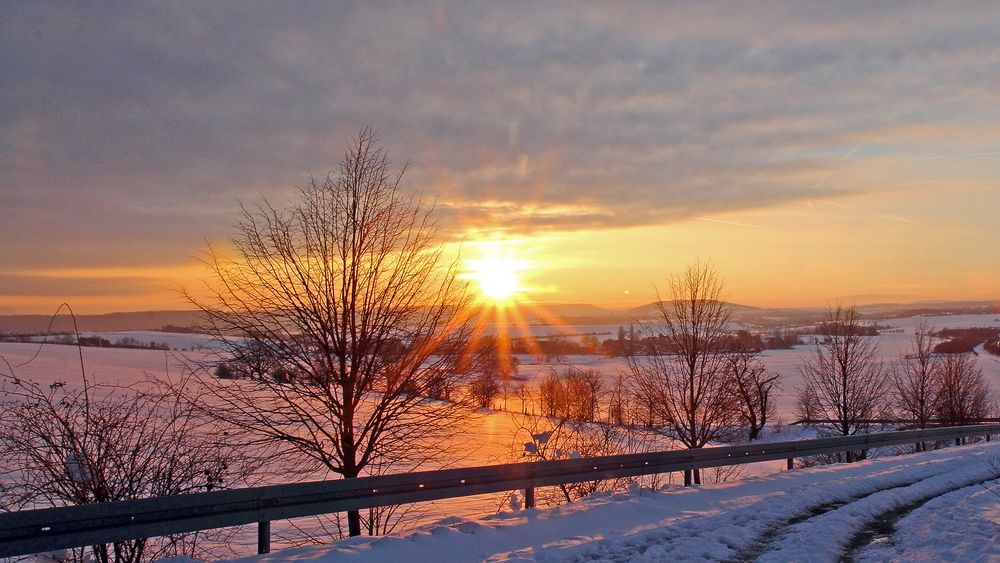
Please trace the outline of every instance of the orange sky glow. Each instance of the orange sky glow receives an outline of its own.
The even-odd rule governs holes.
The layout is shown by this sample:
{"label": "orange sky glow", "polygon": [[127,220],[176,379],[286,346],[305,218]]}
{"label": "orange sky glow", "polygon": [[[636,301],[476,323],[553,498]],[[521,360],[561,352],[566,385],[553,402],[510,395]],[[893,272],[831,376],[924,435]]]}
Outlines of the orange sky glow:
{"label": "orange sky glow", "polygon": [[409,163],[402,185],[434,201],[446,258],[463,257],[462,278],[489,303],[588,303],[617,309],[649,303],[665,278],[697,260],[711,260],[735,303],[762,306],[822,306],[835,301],[863,303],[998,299],[1000,284],[1000,73],[1000,5],[972,2],[965,6],[774,2],[761,7],[699,3],[670,7],[652,4],[505,7],[444,2],[386,7],[334,4],[293,11],[274,6],[241,6],[239,16],[200,7],[114,10],[23,3],[0,8],[6,31],[0,42],[0,131],[0,314],[50,313],[66,301],[79,313],[188,308],[177,288],[198,289],[207,272],[197,261],[208,244],[225,248],[241,204],[292,202],[295,186],[336,167],[346,143],[361,127],[373,126],[396,167]]}

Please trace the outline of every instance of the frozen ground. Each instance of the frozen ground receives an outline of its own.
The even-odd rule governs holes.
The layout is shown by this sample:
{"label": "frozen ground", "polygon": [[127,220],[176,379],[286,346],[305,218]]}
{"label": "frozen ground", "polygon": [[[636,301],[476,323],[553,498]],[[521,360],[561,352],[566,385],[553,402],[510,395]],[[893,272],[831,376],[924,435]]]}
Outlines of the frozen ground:
{"label": "frozen ground", "polygon": [[[402,537],[360,537],[326,546],[292,549],[253,559],[259,561],[373,562],[396,561],[580,561],[690,561],[694,560],[769,561],[916,560],[985,561],[1000,557],[1000,499],[979,484],[992,484],[998,474],[991,461],[1000,454],[1000,442],[990,442],[923,453],[780,473],[731,483],[688,489],[644,490],[596,497],[550,509],[502,513],[477,520],[449,519]],[[877,523],[888,524],[887,530],[871,533]]]}
{"label": "frozen ground", "polygon": [[[144,380],[147,376],[171,377],[183,372],[185,358],[197,359],[203,356],[198,352],[97,348],[83,348],[87,374],[92,380],[125,385]],[[519,417],[509,413],[485,413],[471,421],[463,447],[454,449],[454,460],[443,460],[443,464],[454,466],[473,466],[511,461],[516,445],[527,441],[527,436],[518,436]],[[46,346],[39,351],[38,346],[29,344],[0,343],[0,354],[14,365],[19,376],[47,384],[59,379],[72,385],[80,380],[78,350],[71,346]],[[783,380],[777,401],[779,417],[789,422],[793,417],[794,395],[801,381],[796,367],[810,351],[806,345],[790,350],[768,351],[762,355],[768,367],[782,374]],[[472,518],[494,513],[503,503],[502,495],[482,495],[419,505],[420,522],[432,522],[448,516]],[[572,356],[560,365],[538,364],[533,357],[525,356],[519,373],[529,381],[543,377],[551,370],[571,366],[599,369],[609,377],[625,367],[620,360],[598,356]],[[894,359],[907,348],[918,319],[893,319],[890,323],[903,331],[879,336],[880,355],[887,361]],[[928,318],[937,328],[952,327],[993,326],[997,324],[996,315],[967,315]],[[993,389],[1000,389],[1000,358],[981,353],[978,361]],[[774,474],[781,470],[783,461],[749,465],[742,473],[743,478]],[[113,333],[114,337],[131,336],[141,340],[162,341],[164,333]],[[251,550],[254,540],[252,529],[237,538],[245,550]],[[794,439],[802,433],[801,429],[787,428],[773,439]],[[285,534],[284,523],[275,523],[275,546],[289,545],[279,537]],[[199,336],[181,335],[192,342],[174,341],[171,345],[192,345]],[[583,327],[582,331],[596,332],[602,327]],[[981,498],[988,506],[982,510],[989,511],[988,498]],[[512,399],[509,409],[518,410]],[[644,499],[633,501],[642,506]],[[293,529],[288,535],[296,535]]]}

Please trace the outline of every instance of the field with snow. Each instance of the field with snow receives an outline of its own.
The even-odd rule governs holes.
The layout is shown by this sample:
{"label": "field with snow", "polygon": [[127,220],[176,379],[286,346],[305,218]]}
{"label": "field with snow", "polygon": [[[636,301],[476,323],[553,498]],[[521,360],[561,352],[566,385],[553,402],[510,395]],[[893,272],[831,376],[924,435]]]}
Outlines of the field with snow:
{"label": "field with snow", "polygon": [[[505,505],[503,495],[486,495],[421,504],[407,529],[416,530],[451,517],[454,523],[433,527],[404,539],[353,540],[326,551],[297,551],[290,558],[352,557],[358,560],[415,559],[395,550],[416,549],[411,553],[430,556],[436,548],[471,554],[465,543],[480,545],[499,560],[546,557],[558,560],[630,560],[633,553],[640,560],[663,560],[681,556],[732,557],[753,544],[754,538],[811,507],[810,502],[835,502],[839,496],[873,495],[878,483],[900,483],[912,477],[940,480],[944,488],[952,486],[948,472],[936,473],[931,469],[962,466],[957,449],[891,461],[881,460],[847,468],[827,468],[784,474],[784,461],[768,462],[745,467],[741,484],[714,485],[695,491],[649,492],[603,497],[549,511],[495,515]],[[186,362],[206,357],[202,351],[183,351],[211,345],[205,337],[154,332],[93,333],[113,340],[127,336],[143,342],[168,342],[178,351],[86,347],[82,351],[88,379],[125,386],[151,377],[172,378],[184,372]],[[512,461],[517,458],[519,445],[528,440],[524,417],[507,412],[482,412],[470,420],[469,430],[442,466],[473,466]],[[0,353],[14,368],[17,375],[45,384],[57,381],[80,382],[79,352],[74,346],[0,343]],[[801,381],[797,367],[812,350],[808,345],[792,349],[765,351],[761,356],[767,367],[783,375],[777,401],[778,417],[786,422],[794,419],[794,397]],[[621,359],[598,356],[569,356],[560,364],[539,363],[533,356],[520,356],[519,376],[531,382],[569,366],[599,370],[609,379],[626,368]],[[888,363],[906,351],[918,318],[905,318],[886,321],[899,330],[878,336],[880,356]],[[939,329],[1000,325],[996,315],[966,315],[923,318]],[[982,534],[995,530],[996,498],[973,487],[967,496],[978,504]],[[1000,389],[1000,358],[981,352],[978,361],[994,391]],[[286,547],[297,532],[285,523],[274,523],[274,548]],[[249,529],[237,536],[237,553],[251,553],[256,531]],[[990,445],[961,451],[981,461],[999,453]],[[782,428],[770,439],[794,439],[809,433],[797,428]],[[561,327],[562,332],[617,332],[617,327]],[[708,538],[719,533],[712,547],[702,540],[670,540],[676,533]],[[801,500],[784,495],[784,486],[802,490]],[[979,479],[987,470],[983,463],[969,478]],[[523,544],[511,543],[507,536],[524,534]],[[919,459],[922,469],[904,470],[904,466]],[[799,525],[789,527],[788,542],[798,535]],[[799,552],[790,551],[774,560],[794,559]],[[615,511],[641,515],[644,520],[629,519]],[[704,544],[705,552],[677,551]],[[538,335],[552,333],[551,327],[535,327]],[[678,476],[665,476],[661,482],[672,486]],[[615,521],[616,531],[597,528]],[[911,521],[915,531],[927,519]],[[871,553],[891,553],[884,545]],[[863,477],[868,470],[876,471],[878,477]],[[486,521],[465,521],[493,514]],[[510,397],[509,410],[520,410]],[[944,506],[934,516],[953,510]],[[834,480],[820,488],[827,476]],[[880,504],[868,510],[880,510],[886,505]],[[814,499],[805,494],[812,486]]]}

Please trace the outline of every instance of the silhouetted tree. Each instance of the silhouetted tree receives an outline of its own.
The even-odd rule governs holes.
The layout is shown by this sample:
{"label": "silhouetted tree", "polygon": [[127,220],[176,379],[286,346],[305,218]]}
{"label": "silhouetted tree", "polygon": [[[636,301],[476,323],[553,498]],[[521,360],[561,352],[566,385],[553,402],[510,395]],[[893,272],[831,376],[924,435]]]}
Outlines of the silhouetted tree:
{"label": "silhouetted tree", "polygon": [[484,371],[473,377],[469,385],[469,391],[470,397],[474,405],[479,408],[491,408],[493,401],[501,394],[501,381],[495,372],[488,371]]}
{"label": "silhouetted tree", "polygon": [[[800,399],[800,403],[811,405],[820,417],[831,421],[830,425],[838,435],[851,435],[864,431],[871,425],[868,421],[882,414],[886,401],[888,389],[886,373],[877,355],[877,342],[859,318],[855,306],[829,308],[827,321],[823,325],[823,336],[815,338],[812,356],[798,366],[804,382],[799,394],[809,395]],[[852,461],[854,456],[850,451],[847,460]]]}
{"label": "silhouetted tree", "polygon": [[[431,210],[420,198],[399,189],[403,172],[393,173],[386,153],[376,145],[372,130],[364,129],[348,148],[338,170],[299,189],[297,202],[285,210],[266,202],[253,209],[243,208],[232,244],[235,254],[232,258],[210,250],[206,263],[211,276],[208,299],[188,297],[209,321],[202,329],[215,337],[230,357],[252,347],[295,378],[284,381],[266,377],[250,385],[203,385],[207,410],[261,442],[281,447],[285,461],[299,460],[303,472],[324,468],[347,479],[388,469],[414,468],[437,456],[464,412],[452,405],[424,400],[451,386],[442,380],[461,376],[452,368],[469,338],[465,293],[455,278],[455,266],[443,263]],[[348,534],[357,536],[363,529],[359,512],[348,512]],[[368,531],[385,529],[381,523],[367,522]]]}
{"label": "silhouetted tree", "polygon": [[[732,307],[723,300],[723,284],[710,264],[698,262],[690,266],[681,275],[668,279],[669,299],[663,299],[657,291],[657,324],[644,325],[645,344],[641,350],[627,352],[626,357],[637,395],[648,400],[655,418],[664,422],[668,433],[689,448],[700,448],[712,441],[726,437],[738,423],[739,415],[728,387],[725,347]],[[695,482],[700,484],[700,474],[695,471]]]}
{"label": "silhouetted tree", "polygon": [[773,394],[779,379],[779,374],[767,370],[756,353],[736,346],[738,349],[728,353],[726,359],[726,369],[730,380],[729,387],[734,396],[734,403],[740,414],[741,424],[747,429],[749,441],[757,439],[768,421],[774,414]]}
{"label": "silhouetted tree", "polygon": [[[898,413],[904,417],[912,419],[917,428],[926,428],[937,412],[941,388],[941,362],[933,353],[933,345],[932,332],[926,322],[921,321],[917,325],[910,350],[893,365],[892,378],[894,385],[894,405]],[[919,443],[917,447],[919,451],[924,451],[926,447],[924,443]]]}
{"label": "silhouetted tree", "polygon": [[[10,365],[0,359],[0,507],[6,511],[97,503],[215,490],[247,483],[246,479],[257,467],[259,459],[232,445],[224,430],[204,417],[202,413],[182,397],[153,385],[122,387],[95,384],[84,379],[82,385],[67,385],[64,381],[43,385],[17,377]],[[212,555],[203,544],[224,540],[226,532],[202,532],[168,537],[121,541],[77,550],[76,559],[103,562],[136,562],[180,555],[202,559]],[[266,449],[254,453],[267,456]]]}
{"label": "silhouetted tree", "polygon": [[578,421],[591,422],[597,420],[601,401],[604,390],[604,383],[602,374],[596,369],[582,370],[569,367],[563,374],[565,393],[565,400],[567,404],[568,417]]}
{"label": "silhouetted tree", "polygon": [[973,354],[960,353],[958,354],[947,354],[941,364],[940,388],[937,405],[938,417],[944,425],[961,425],[972,424],[989,415],[990,407],[990,398],[989,387]]}

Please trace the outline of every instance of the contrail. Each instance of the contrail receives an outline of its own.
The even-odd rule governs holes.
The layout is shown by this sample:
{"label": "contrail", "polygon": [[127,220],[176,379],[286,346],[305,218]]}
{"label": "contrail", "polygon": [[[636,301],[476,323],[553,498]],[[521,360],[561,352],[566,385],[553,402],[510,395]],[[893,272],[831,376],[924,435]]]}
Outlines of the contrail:
{"label": "contrail", "polygon": [[716,219],[705,217],[693,217],[694,220],[724,224],[728,225],[745,227],[759,229],[768,229],[768,227],[739,222]]}
{"label": "contrail", "polygon": [[874,212],[863,208],[860,208],[833,201],[827,201],[826,204],[837,207],[854,211],[860,211],[872,216],[888,220],[919,226],[926,226],[925,224],[912,220],[901,217]]}

